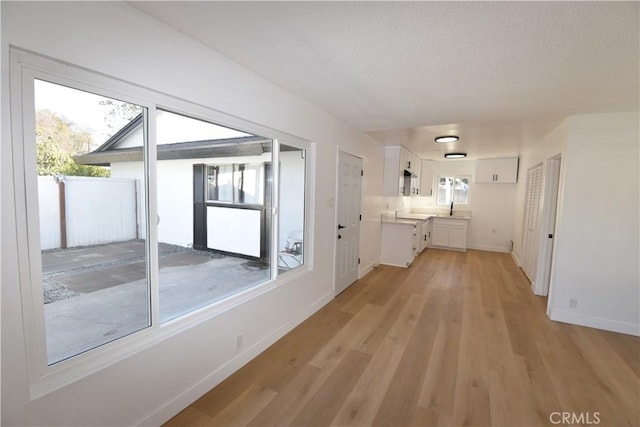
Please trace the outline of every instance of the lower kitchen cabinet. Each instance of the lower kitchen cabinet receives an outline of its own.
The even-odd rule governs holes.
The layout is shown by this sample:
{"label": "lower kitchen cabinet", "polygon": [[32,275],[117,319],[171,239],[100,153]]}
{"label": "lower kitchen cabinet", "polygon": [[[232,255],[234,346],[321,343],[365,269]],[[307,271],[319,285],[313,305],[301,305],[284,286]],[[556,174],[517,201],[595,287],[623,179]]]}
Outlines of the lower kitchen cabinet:
{"label": "lower kitchen cabinet", "polygon": [[396,222],[382,222],[381,263],[383,264],[402,267],[408,267],[413,261],[419,250],[420,239],[417,223],[408,221],[400,221]]}
{"label": "lower kitchen cabinet", "polygon": [[418,228],[420,231],[419,253],[421,253],[429,246],[431,231],[431,220],[423,220],[418,223]]}
{"label": "lower kitchen cabinet", "polygon": [[431,246],[444,249],[450,249],[462,251],[466,251],[467,247],[467,237],[468,221],[465,219],[433,218]]}

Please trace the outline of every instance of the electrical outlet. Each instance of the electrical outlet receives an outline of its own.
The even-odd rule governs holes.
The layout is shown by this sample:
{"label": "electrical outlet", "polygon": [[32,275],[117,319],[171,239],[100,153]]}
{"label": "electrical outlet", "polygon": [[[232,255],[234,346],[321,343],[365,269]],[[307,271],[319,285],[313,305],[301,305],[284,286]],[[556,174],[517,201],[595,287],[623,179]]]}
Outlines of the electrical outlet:
{"label": "electrical outlet", "polygon": [[243,341],[243,334],[238,334],[236,337],[236,351],[238,351],[242,349],[244,344]]}
{"label": "electrical outlet", "polygon": [[577,306],[578,300],[576,299],[570,299],[569,302],[569,308],[570,308],[574,309],[578,307]]}

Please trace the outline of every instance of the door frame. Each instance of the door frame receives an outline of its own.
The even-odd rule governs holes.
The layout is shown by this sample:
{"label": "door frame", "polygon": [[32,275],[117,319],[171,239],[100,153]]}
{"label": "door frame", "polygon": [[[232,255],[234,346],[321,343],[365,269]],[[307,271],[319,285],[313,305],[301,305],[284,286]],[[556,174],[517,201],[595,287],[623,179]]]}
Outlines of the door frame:
{"label": "door frame", "polygon": [[[336,232],[338,224],[339,205],[338,207],[339,200],[340,178],[339,174],[340,160],[340,154],[343,153],[361,160],[362,162],[362,166],[364,169],[364,158],[349,151],[342,149],[338,144],[336,148],[335,167],[336,165],[335,174],[336,178],[334,191],[335,197],[329,202],[330,206],[334,208],[334,212],[333,231]],[[338,295],[338,294],[346,289],[338,291],[337,286],[336,273],[337,275],[337,257],[338,251],[336,235],[334,233],[333,244],[333,279],[332,277],[334,297]],[[357,257],[359,258],[360,254],[361,234],[361,227],[358,228],[358,240]],[[362,210],[362,184],[360,187],[360,210]],[[358,266],[358,270],[357,281],[360,277],[360,271]]]}
{"label": "door frame", "polygon": [[[539,235],[540,242],[538,252],[538,258],[536,272],[536,282],[533,290],[535,295],[547,296],[549,292],[551,274],[556,233],[556,222],[559,198],[561,162],[561,155],[556,155],[545,162],[544,184],[543,191],[543,208],[541,216],[541,227]],[[548,235],[554,236],[550,239]]]}

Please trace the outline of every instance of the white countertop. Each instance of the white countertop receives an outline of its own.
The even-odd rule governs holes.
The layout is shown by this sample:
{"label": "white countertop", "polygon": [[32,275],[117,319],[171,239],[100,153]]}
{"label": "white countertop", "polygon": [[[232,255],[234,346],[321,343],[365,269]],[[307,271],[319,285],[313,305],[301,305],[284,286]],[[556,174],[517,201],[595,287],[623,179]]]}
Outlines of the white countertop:
{"label": "white countertop", "polygon": [[409,219],[426,221],[427,220],[436,215],[428,214],[424,214],[410,213],[402,214],[398,213],[397,216],[398,219]]}
{"label": "white countertop", "polygon": [[410,219],[426,221],[430,218],[445,218],[449,219],[470,220],[471,218],[469,211],[463,211],[459,214],[454,211],[454,213],[452,216],[447,213],[423,213],[407,212],[403,212],[397,211],[395,216],[399,219]]}
{"label": "white countertop", "polygon": [[413,226],[417,226],[417,222],[416,220],[401,218],[397,218],[393,216],[387,215],[383,215],[382,218],[382,223],[398,224],[405,225]]}
{"label": "white countertop", "polygon": [[461,220],[470,220],[471,218],[470,216],[456,215],[455,212],[453,216],[447,215],[437,215],[431,216],[434,218],[446,219]]}

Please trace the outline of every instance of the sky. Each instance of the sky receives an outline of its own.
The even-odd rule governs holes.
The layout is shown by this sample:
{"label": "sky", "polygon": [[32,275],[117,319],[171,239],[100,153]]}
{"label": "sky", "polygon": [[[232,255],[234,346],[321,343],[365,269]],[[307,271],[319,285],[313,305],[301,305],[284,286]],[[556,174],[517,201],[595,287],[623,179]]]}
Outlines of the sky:
{"label": "sky", "polygon": [[100,106],[99,102],[108,98],[86,92],[39,80],[35,80],[34,85],[34,91],[35,95],[34,100],[36,109],[48,109],[64,117],[78,125],[79,127],[87,130],[92,134],[94,147],[100,145],[108,139],[113,133],[108,126],[104,119],[109,107]]}
{"label": "sky", "polygon": [[[108,125],[105,119],[109,107],[101,106],[98,102],[112,98],[101,96],[40,80],[34,80],[35,109],[48,109],[69,120],[92,134],[94,148],[105,142],[114,132]],[[248,136],[249,134],[195,119],[168,112],[160,112],[158,119],[158,144]],[[125,125],[126,120],[118,125],[118,129]]]}

